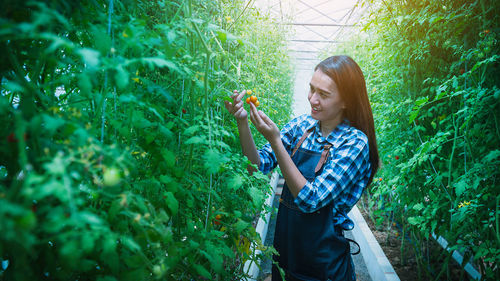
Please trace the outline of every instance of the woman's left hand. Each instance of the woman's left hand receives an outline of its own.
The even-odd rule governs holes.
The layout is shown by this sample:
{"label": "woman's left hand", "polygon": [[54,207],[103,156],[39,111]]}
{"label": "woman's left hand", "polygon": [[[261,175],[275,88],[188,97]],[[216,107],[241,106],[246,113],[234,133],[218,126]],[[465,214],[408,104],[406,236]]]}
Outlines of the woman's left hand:
{"label": "woman's left hand", "polygon": [[252,103],[250,103],[250,117],[251,121],[255,126],[258,131],[262,134],[267,141],[272,145],[279,141],[281,142],[280,130],[272,120],[260,110],[257,110],[256,106]]}

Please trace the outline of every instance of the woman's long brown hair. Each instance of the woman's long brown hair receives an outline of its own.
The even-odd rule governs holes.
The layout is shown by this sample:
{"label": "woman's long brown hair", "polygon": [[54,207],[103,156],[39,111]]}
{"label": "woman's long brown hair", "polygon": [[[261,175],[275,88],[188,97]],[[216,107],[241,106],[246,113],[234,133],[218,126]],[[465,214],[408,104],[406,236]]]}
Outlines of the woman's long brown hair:
{"label": "woman's long brown hair", "polygon": [[349,120],[352,126],[360,130],[367,136],[369,145],[369,152],[371,167],[371,173],[367,187],[372,182],[373,178],[379,167],[379,158],[374,126],[374,121],[371,106],[368,98],[365,79],[363,74],[357,63],[351,58],[342,54],[341,56],[333,56],[324,60],[317,65],[314,70],[320,70],[334,80],[338,88],[341,97],[345,104],[344,114],[343,117]]}

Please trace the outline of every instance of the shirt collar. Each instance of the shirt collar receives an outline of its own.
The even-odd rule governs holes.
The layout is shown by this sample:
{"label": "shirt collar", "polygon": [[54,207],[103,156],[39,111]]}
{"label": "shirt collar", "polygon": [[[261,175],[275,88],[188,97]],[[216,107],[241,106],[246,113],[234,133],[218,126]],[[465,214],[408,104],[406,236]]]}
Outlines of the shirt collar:
{"label": "shirt collar", "polygon": [[323,142],[325,141],[331,144],[335,147],[338,147],[343,141],[342,135],[350,128],[350,124],[349,120],[345,119],[326,137],[321,135],[320,122],[317,120],[312,119],[313,122],[307,127],[307,131],[308,130],[313,128],[313,132],[315,132],[315,136],[318,142]]}

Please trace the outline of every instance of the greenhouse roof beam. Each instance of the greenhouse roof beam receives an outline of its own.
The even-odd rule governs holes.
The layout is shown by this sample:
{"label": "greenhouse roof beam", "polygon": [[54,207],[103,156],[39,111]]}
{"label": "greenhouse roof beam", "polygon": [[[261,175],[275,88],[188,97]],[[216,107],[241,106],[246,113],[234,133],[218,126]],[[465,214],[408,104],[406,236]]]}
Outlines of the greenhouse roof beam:
{"label": "greenhouse roof beam", "polygon": [[313,10],[329,19],[336,23],[337,23],[337,20],[331,17],[324,13],[312,6],[311,6],[305,2],[301,0],[298,0],[298,2],[299,2]]}
{"label": "greenhouse roof beam", "polygon": [[302,50],[296,50],[290,49],[292,50],[288,50],[292,52],[307,53],[318,53],[318,51]]}
{"label": "greenhouse roof beam", "polygon": [[300,42],[313,43],[342,43],[342,41],[328,40],[308,40],[296,39],[292,39],[288,41],[296,42]]}
{"label": "greenhouse roof beam", "polygon": [[305,26],[326,26],[343,27],[352,27],[356,25],[352,24],[337,24],[319,23],[281,23],[284,25]]}
{"label": "greenhouse roof beam", "polygon": [[[304,9],[296,13],[296,15],[299,15],[311,9],[309,8],[305,8],[307,9]],[[329,2],[331,2],[331,0],[327,0],[325,1],[320,3],[314,6],[318,7]],[[339,9],[338,11],[340,11]]]}

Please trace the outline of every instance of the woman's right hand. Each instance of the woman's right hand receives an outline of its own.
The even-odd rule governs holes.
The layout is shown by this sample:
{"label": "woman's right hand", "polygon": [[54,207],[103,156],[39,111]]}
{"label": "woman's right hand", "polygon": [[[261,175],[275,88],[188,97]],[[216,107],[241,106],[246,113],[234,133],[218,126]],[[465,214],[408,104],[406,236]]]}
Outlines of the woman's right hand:
{"label": "woman's right hand", "polygon": [[224,101],[226,109],[227,109],[229,113],[233,115],[237,120],[237,121],[246,120],[248,116],[248,112],[244,109],[242,100],[246,92],[246,90],[244,90],[239,93],[235,90],[235,91],[231,97],[233,101],[232,102],[226,101]]}

